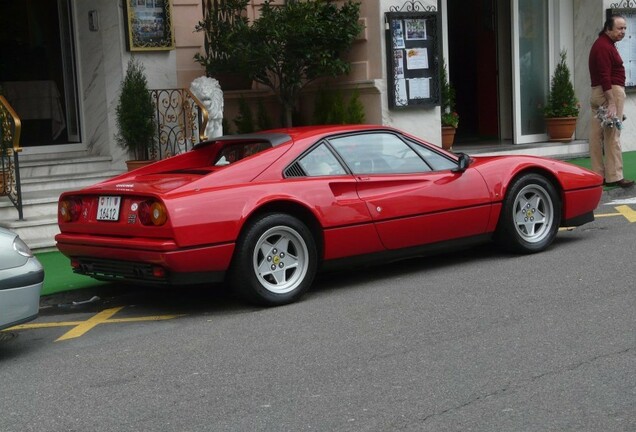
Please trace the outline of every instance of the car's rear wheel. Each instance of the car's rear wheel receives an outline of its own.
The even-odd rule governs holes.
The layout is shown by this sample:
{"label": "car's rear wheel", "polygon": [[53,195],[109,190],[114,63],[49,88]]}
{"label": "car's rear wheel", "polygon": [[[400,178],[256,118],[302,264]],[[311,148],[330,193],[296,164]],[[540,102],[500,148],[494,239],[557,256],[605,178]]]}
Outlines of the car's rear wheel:
{"label": "car's rear wheel", "polygon": [[561,216],[561,203],[560,198],[553,184],[544,177],[538,174],[525,174],[514,181],[510,186],[505,198],[495,238],[502,247],[517,253],[532,253],[544,250],[552,243],[557,234]]}
{"label": "car's rear wheel", "polygon": [[315,241],[311,232],[304,223],[290,215],[274,213],[266,215],[249,224],[241,235],[237,243],[235,255],[230,274],[233,289],[245,299],[253,303],[272,306],[286,304],[297,300],[310,286],[313,281],[317,267],[317,254]]}

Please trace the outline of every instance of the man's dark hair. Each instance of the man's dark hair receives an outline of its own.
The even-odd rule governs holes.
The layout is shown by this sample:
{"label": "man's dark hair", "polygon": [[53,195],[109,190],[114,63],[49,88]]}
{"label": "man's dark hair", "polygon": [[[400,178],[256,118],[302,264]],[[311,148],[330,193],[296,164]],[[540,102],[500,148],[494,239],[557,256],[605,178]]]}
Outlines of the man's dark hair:
{"label": "man's dark hair", "polygon": [[608,16],[604,24],[603,29],[599,32],[599,36],[603,34],[607,31],[615,29],[614,28],[615,20],[618,18],[626,19],[623,15],[617,14],[613,14],[609,16]]}

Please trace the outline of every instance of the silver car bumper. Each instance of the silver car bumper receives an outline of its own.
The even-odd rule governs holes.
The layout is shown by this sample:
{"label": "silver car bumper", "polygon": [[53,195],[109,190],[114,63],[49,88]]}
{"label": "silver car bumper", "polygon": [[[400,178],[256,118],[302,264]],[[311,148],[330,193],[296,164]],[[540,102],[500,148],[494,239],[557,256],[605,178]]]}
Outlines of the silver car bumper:
{"label": "silver car bumper", "polygon": [[0,329],[10,327],[33,319],[37,317],[39,309],[39,303],[44,277],[44,272],[40,263],[36,258],[29,258],[27,262],[24,266],[0,271],[0,315]]}

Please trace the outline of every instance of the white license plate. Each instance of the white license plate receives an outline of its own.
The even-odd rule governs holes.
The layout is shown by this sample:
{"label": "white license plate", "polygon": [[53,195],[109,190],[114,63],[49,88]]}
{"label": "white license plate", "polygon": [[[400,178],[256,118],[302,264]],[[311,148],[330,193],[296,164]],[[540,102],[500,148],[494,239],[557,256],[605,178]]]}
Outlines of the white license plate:
{"label": "white license plate", "polygon": [[119,218],[120,205],[121,201],[121,197],[117,196],[100,196],[98,199],[97,220],[108,221],[117,221]]}

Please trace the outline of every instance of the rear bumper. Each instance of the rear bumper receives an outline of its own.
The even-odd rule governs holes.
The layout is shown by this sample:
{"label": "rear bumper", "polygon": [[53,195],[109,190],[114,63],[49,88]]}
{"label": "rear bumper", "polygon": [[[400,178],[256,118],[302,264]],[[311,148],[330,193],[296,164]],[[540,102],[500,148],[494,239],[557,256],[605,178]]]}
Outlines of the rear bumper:
{"label": "rear bumper", "polygon": [[173,243],[162,240],[156,245],[151,241],[120,239],[115,246],[111,238],[103,239],[94,237],[59,234],[56,238],[58,249],[72,260],[74,271],[100,280],[115,281],[126,281],[139,283],[165,285],[178,285],[197,284],[222,281],[230,264],[234,248],[234,243],[182,249]]}

